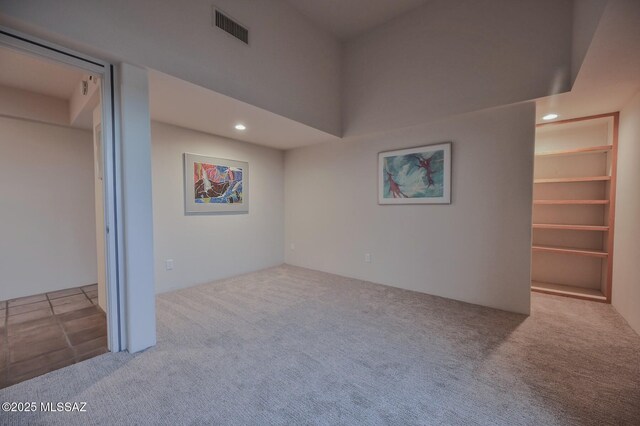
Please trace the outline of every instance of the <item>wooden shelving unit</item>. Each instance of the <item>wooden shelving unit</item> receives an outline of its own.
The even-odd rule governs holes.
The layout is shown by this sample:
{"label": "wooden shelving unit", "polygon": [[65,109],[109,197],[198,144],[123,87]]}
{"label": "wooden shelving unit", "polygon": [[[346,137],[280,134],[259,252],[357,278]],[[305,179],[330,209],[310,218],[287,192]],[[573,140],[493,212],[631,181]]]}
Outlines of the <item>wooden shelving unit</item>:
{"label": "wooden shelving unit", "polygon": [[609,230],[609,226],[599,225],[582,225],[560,224],[539,224],[533,223],[533,229],[551,229],[562,230],[585,231],[598,231],[605,232]]}
{"label": "wooden shelving unit", "polygon": [[612,150],[612,146],[611,145],[606,145],[602,146],[598,146],[581,148],[561,151],[542,152],[536,153],[536,157],[566,156],[567,155],[593,154],[606,153]]}
{"label": "wooden shelving unit", "polygon": [[569,183],[586,182],[609,181],[611,178],[611,176],[589,176],[587,177],[582,177],[560,178],[555,178],[535,179],[534,183],[542,184],[549,183]]}
{"label": "wooden shelving unit", "polygon": [[577,286],[572,286],[557,284],[532,281],[532,290],[537,292],[564,296],[600,302],[607,302],[607,298],[600,290],[576,287]]}
{"label": "wooden shelving unit", "polygon": [[547,252],[561,254],[568,254],[586,256],[602,258],[608,257],[608,253],[604,251],[600,250],[586,249],[579,248],[561,247],[541,245],[532,245],[532,251]]}
{"label": "wooden shelving unit", "polygon": [[533,204],[536,205],[604,205],[609,204],[609,200],[568,200],[534,200]]}
{"label": "wooden shelving unit", "polygon": [[536,134],[536,148],[534,176],[532,267],[532,291],[607,303],[611,303],[613,260],[613,237],[615,213],[615,194],[619,113],[608,114],[561,121],[539,125]]}

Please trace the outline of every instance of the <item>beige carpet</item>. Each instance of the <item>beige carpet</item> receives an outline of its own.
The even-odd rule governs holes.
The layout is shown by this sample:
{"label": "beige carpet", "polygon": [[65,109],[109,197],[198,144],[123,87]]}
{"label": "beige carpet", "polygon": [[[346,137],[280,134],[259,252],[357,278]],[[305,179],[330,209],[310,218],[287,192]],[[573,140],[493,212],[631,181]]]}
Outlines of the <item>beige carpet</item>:
{"label": "beige carpet", "polygon": [[0,391],[0,401],[87,401],[87,413],[0,414],[0,424],[162,424],[402,424],[563,425],[640,424],[640,339],[608,305],[542,295],[533,295],[533,314],[528,317],[294,267],[285,266],[158,296],[159,345],[139,355],[107,354]]}

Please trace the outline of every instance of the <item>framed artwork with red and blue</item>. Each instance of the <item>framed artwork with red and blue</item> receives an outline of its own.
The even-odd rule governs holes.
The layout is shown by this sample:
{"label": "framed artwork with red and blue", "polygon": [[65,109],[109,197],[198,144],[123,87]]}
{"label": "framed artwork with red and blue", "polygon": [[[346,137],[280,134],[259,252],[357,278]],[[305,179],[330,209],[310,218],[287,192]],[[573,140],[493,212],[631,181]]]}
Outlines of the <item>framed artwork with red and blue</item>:
{"label": "framed artwork with red and blue", "polygon": [[439,144],[423,146],[392,151],[378,153],[378,204],[451,204],[451,142]]}
{"label": "framed artwork with red and blue", "polygon": [[195,154],[184,153],[185,213],[248,213],[248,192],[249,166],[247,162],[212,157]]}

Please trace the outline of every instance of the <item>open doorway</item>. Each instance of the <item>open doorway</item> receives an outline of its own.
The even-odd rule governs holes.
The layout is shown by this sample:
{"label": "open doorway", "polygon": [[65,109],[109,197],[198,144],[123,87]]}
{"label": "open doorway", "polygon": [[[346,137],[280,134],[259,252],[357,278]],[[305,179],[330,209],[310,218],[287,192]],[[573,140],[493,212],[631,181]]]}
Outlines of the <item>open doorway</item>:
{"label": "open doorway", "polygon": [[110,350],[119,351],[119,318],[113,314],[118,302],[117,277],[112,271],[117,258],[110,254],[114,249],[108,227],[113,204],[109,183],[113,184],[113,162],[107,161],[113,145],[104,142],[112,133],[112,106],[110,71],[103,65],[3,32],[0,38],[0,154],[0,222],[2,238],[0,245],[0,388],[97,356]]}

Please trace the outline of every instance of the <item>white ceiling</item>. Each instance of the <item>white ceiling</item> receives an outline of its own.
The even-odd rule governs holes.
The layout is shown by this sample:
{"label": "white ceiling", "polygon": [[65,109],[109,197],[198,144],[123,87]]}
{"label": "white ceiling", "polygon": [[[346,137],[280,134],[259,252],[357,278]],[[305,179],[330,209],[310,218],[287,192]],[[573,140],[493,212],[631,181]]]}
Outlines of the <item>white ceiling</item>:
{"label": "white ceiling", "polygon": [[76,87],[83,77],[82,72],[71,67],[5,48],[0,48],[0,85],[7,86],[68,100]]}
{"label": "white ceiling", "polygon": [[544,98],[537,101],[537,119],[539,123],[542,116],[551,112],[559,114],[558,120],[619,111],[640,88],[640,1],[616,0],[609,2],[602,17],[571,92]]}
{"label": "white ceiling", "polygon": [[[149,70],[150,111],[152,119],[175,125],[239,140],[281,149],[285,149],[340,139],[331,135],[289,119],[177,78],[155,71]],[[248,128],[240,132],[234,128],[235,123],[242,123]]]}
{"label": "white ceiling", "polygon": [[347,39],[355,37],[412,9],[425,4],[428,0],[304,0],[285,0],[322,28],[341,39]]}

